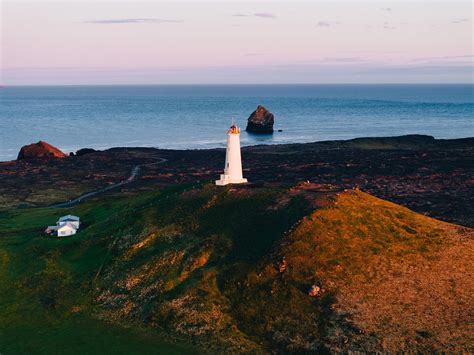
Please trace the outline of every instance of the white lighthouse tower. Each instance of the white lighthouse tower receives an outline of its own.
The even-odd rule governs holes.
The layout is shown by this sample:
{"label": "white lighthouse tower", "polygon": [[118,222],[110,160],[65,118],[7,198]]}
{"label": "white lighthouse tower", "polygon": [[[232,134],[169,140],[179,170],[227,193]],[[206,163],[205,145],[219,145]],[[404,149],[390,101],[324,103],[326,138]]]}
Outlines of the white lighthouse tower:
{"label": "white lighthouse tower", "polygon": [[220,174],[220,179],[215,182],[217,186],[223,186],[229,184],[235,184],[246,183],[247,179],[243,178],[242,169],[240,146],[240,130],[234,122],[233,122],[227,133],[227,146],[225,164],[224,174]]}

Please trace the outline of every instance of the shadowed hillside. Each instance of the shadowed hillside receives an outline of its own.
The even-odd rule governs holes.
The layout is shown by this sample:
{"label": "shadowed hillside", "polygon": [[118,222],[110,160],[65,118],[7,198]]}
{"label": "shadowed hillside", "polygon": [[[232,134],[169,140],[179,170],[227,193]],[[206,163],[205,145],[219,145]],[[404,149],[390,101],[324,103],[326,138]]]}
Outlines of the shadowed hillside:
{"label": "shadowed hillside", "polygon": [[[184,352],[172,344],[179,341],[210,352],[302,352],[354,350],[369,351],[420,350],[471,351],[472,347],[468,325],[472,303],[472,231],[422,216],[354,189],[339,193],[325,192],[310,184],[300,184],[290,189],[266,188],[197,186],[183,185],[158,191],[96,199],[67,210],[82,217],[84,228],[73,238],[59,239],[42,236],[42,229],[66,211],[54,209],[21,209],[2,212],[0,223],[1,282],[0,341],[6,353],[31,350],[39,342],[43,353],[54,351],[59,341],[71,350],[104,351],[106,342],[117,345],[123,339],[170,352]],[[107,342],[90,335],[109,328],[105,335]],[[119,335],[123,326],[132,329],[125,338]],[[18,342],[13,335],[20,331],[25,342]],[[313,286],[320,288],[313,297],[307,293]]]}

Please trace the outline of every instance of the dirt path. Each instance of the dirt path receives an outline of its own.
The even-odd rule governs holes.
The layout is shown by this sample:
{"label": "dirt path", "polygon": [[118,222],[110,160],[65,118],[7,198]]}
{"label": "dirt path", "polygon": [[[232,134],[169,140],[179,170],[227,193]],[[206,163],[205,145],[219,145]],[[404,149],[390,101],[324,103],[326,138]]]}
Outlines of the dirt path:
{"label": "dirt path", "polygon": [[133,167],[131,172],[128,178],[118,183],[113,184],[97,190],[86,193],[76,198],[66,202],[59,203],[49,206],[51,208],[66,208],[71,207],[80,203],[84,200],[89,198],[116,188],[130,183],[134,181],[138,175],[141,168],[143,167],[147,167],[164,163],[169,160],[163,158],[158,158],[160,161],[141,165],[137,165]]}

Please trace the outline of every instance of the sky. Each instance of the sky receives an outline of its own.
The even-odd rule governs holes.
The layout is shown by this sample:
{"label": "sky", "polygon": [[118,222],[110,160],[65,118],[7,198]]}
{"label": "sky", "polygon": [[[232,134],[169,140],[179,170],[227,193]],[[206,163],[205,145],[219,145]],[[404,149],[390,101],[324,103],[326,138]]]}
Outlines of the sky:
{"label": "sky", "polygon": [[474,82],[473,29],[473,1],[382,1],[225,1],[121,1],[44,1],[0,0],[1,85],[190,84],[350,83],[470,83]]}

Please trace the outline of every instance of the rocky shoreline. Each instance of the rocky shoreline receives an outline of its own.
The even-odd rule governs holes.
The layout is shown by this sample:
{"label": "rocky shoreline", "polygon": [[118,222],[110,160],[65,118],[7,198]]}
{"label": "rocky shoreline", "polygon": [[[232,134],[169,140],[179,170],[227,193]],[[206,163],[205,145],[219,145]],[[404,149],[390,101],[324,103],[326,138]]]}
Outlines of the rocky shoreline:
{"label": "rocky shoreline", "polygon": [[[403,205],[417,212],[447,221],[470,227],[474,226],[474,211],[471,202],[474,197],[474,138],[446,140],[438,140],[428,136],[415,135],[389,138],[365,138],[343,141],[329,141],[313,143],[246,147],[242,149],[244,173],[250,182],[245,188],[257,188],[261,185],[289,188],[303,181],[308,181],[324,190],[358,187],[374,195]],[[74,198],[82,194],[126,179],[134,165],[151,163],[160,158],[168,159],[166,163],[145,168],[135,182],[122,188],[133,191],[198,181],[210,182],[217,177],[223,166],[224,149],[194,150],[168,150],[149,148],[114,148],[60,159],[0,162],[0,208],[24,206],[44,206]]]}

